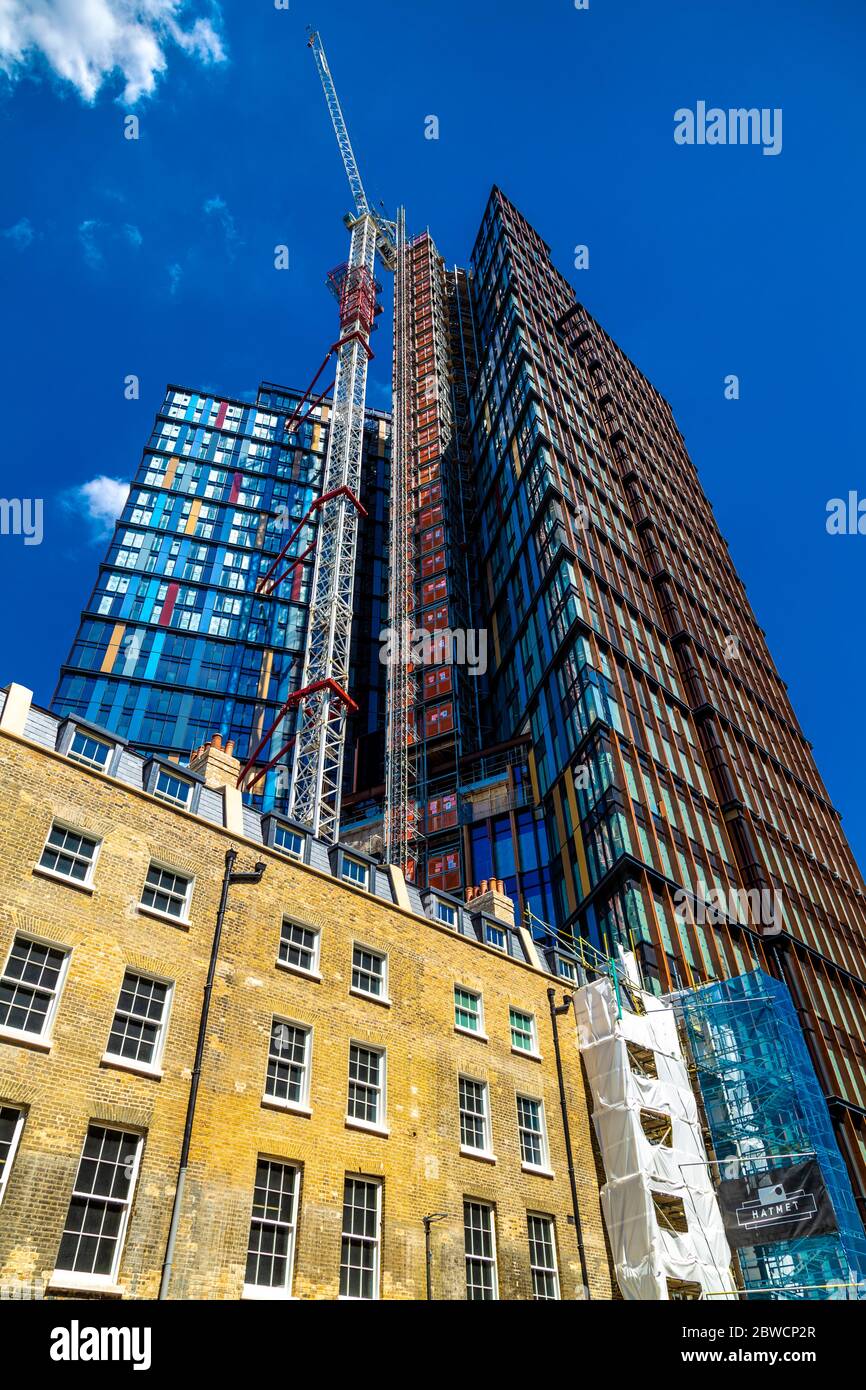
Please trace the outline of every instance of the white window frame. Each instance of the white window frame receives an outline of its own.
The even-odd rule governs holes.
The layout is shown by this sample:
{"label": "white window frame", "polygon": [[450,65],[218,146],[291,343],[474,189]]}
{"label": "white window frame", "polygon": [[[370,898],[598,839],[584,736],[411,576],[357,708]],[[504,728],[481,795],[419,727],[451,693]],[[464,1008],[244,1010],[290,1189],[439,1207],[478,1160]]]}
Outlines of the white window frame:
{"label": "white window frame", "polygon": [[[509,1005],[509,1028],[511,1040],[511,1050],[515,1055],[532,1058],[537,1060],[541,1057],[538,1041],[537,1019],[535,1014],[517,1006]],[[511,1016],[513,1014],[518,1014],[524,1019],[529,1019],[529,1048],[519,1047],[514,1041],[515,1031]]]}
{"label": "white window frame", "polygon": [[[285,914],[281,920],[280,939],[276,964],[281,969],[314,980],[321,980],[320,967],[321,929]],[[310,933],[314,939],[312,950],[312,957],[310,966],[306,967],[294,962],[282,959],[280,954],[284,944],[284,932],[287,927],[294,928]],[[301,949],[295,945],[296,950]]]}
{"label": "white window frame", "polygon": [[[251,1210],[247,1240],[247,1259],[253,1230],[253,1222],[257,1220],[260,1226],[289,1229],[286,1276],[284,1285],[266,1285],[250,1284],[246,1282],[246,1263],[245,1268],[245,1279],[242,1290],[242,1298],[248,1300],[271,1301],[289,1300],[293,1298],[293,1283],[297,1242],[297,1232],[301,1175],[300,1164],[260,1154],[256,1158],[256,1172],[260,1163],[276,1165],[294,1172],[294,1181],[291,1216],[289,1222],[266,1218],[256,1218]],[[255,1203],[255,1183],[254,1179],[253,1208]]]}
{"label": "white window frame", "polygon": [[[107,1065],[153,1075],[162,1075],[161,1066],[166,1042],[174,992],[174,982],[162,977],[126,966],[119,990],[105,1051],[101,1060]],[[157,1035],[153,1058],[147,1062],[110,1051],[111,1037],[120,1008],[120,998],[128,975],[132,975],[137,979],[164,986],[166,991],[162,1014],[157,1026]],[[155,1022],[124,1010],[124,1016],[150,1023]]]}
{"label": "white window frame", "polygon": [[[521,1166],[523,1171],[546,1174],[550,1173],[550,1159],[544,1099],[524,1092],[516,1092],[516,1102],[518,1137],[520,1148]],[[538,1107],[539,1129],[528,1129],[521,1123],[520,1104],[521,1100]],[[541,1161],[537,1163],[524,1157],[523,1134],[529,1135],[538,1140],[541,1151]]]}
{"label": "white window frame", "polygon": [[[352,940],[352,952],[350,986],[350,994],[387,1006],[391,1003],[389,992],[389,960],[388,953],[380,949],[368,945],[361,941]],[[367,976],[373,973],[360,966],[356,967],[355,958],[356,952],[362,952],[381,962],[382,968],[380,979],[381,987],[381,993],[375,993],[354,983],[355,972],[356,968]]]}
{"label": "white window frame", "polygon": [[[91,832],[82,830],[60,819],[53,819],[34,870],[39,875],[81,889],[92,891],[94,874],[102,845],[102,839]],[[68,857],[89,863],[86,875],[82,880],[42,864],[42,858],[48,851],[60,854],[67,852],[59,847],[50,844],[50,837],[55,830],[79,836],[92,842],[94,846],[92,857],[87,861],[82,860],[82,856],[69,853]]]}
{"label": "white window frame", "polygon": [[18,1149],[26,1118],[26,1111],[18,1105],[10,1104],[0,1101],[0,1111],[5,1110],[10,1111],[17,1115],[9,1148],[0,1173],[0,1204],[2,1204],[5,1191],[8,1184],[14,1162]]}
{"label": "white window frame", "polygon": [[[343,1243],[346,1239],[358,1241],[371,1245],[374,1251],[374,1271],[373,1275],[374,1291],[371,1299],[363,1299],[350,1294],[338,1293],[338,1301],[378,1301],[381,1296],[382,1195],[383,1191],[383,1178],[354,1172],[345,1174],[341,1208],[340,1280],[342,1284],[343,1256]],[[344,1216],[346,1187],[349,1182],[371,1185],[376,1189],[376,1235],[371,1238],[360,1237],[344,1231]]]}
{"label": "white window frame", "polygon": [[457,917],[457,908],[453,905],[445,902],[438,898],[434,898],[435,907],[434,920],[451,929],[456,929],[458,924]]}
{"label": "white window frame", "polygon": [[507,953],[507,934],[505,928],[497,926],[491,923],[484,922],[484,937],[485,943],[494,949]]}
{"label": "white window frame", "polygon": [[[139,911],[170,923],[188,925],[190,908],[195,882],[194,877],[160,860],[152,859],[148,865],[142,890],[142,897],[137,905]],[[154,869],[185,881],[186,887],[181,915],[175,915],[145,903],[143,899],[144,893],[149,887],[157,891],[168,891],[148,884],[147,875]],[[173,889],[167,896],[174,897],[179,896]]]}
{"label": "white window frame", "polygon": [[[73,1199],[77,1196],[89,1201],[95,1195],[77,1191],[77,1184],[86,1145],[91,1129],[95,1128],[123,1135],[135,1144],[132,1170],[130,1177],[128,1193],[121,1203],[124,1209],[116,1243],[110,1272],[103,1275],[56,1266],[49,1282],[56,1287],[69,1288],[90,1288],[115,1287],[128,1231],[129,1222],[139,1174],[144,1143],[144,1134],[100,1121],[89,1121],[79,1155],[79,1160],[61,1237],[61,1246],[66,1230],[66,1224]],[[117,1199],[98,1197],[94,1199],[107,1207],[116,1204]]]}
{"label": "white window frame", "polygon": [[[268,1052],[262,1101],[264,1107],[279,1109],[307,1115],[312,1114],[309,1103],[311,1084],[313,1029],[309,1024],[279,1015],[272,1015],[268,1038]],[[302,1083],[298,1100],[289,1100],[271,1094],[268,1090],[269,1079],[268,1074],[271,1059],[283,1063],[287,1060],[272,1052],[272,1046],[276,1039],[276,1030],[282,1026],[298,1030],[304,1035],[304,1056],[303,1063],[293,1062],[289,1065],[302,1066]]]}
{"label": "white window frame", "polygon": [[[529,1247],[530,1274],[533,1290],[533,1301],[561,1301],[561,1291],[558,1260],[558,1252],[554,1217],[548,1213],[533,1211],[527,1211],[527,1235]],[[533,1244],[530,1231],[530,1223],[534,1220],[544,1222],[548,1225],[553,1262],[552,1266],[533,1265]],[[535,1293],[535,1277],[536,1272],[545,1276],[553,1276],[556,1293],[553,1299],[538,1299]]]}
{"label": "white window frame", "polygon": [[[365,891],[370,891],[370,872],[371,866],[363,861],[349,854],[344,853],[341,860],[340,871],[341,880]],[[363,872],[363,881],[348,874],[346,870],[349,863]]]}
{"label": "white window frame", "polygon": [[[352,1038],[349,1043],[346,1124],[348,1128],[359,1128],[381,1134],[387,1134],[387,1052],[385,1047],[372,1044],[368,1041]],[[350,1110],[350,1098],[353,1081],[351,1074],[352,1048],[358,1048],[379,1058],[378,1085],[373,1087],[363,1082],[353,1083],[362,1086],[376,1095],[376,1119],[372,1121],[352,1114]]]}
{"label": "white window frame", "polygon": [[[78,764],[104,773],[108,770],[116,745],[80,726],[75,725],[66,752],[67,759]],[[106,756],[102,762],[79,753],[74,750],[75,741],[80,738],[87,740],[106,750]]]}
{"label": "white window frame", "polygon": [[[464,1273],[467,1301],[499,1301],[498,1277],[498,1258],[496,1232],[496,1212],[492,1203],[464,1196],[463,1207],[464,1250]],[[492,1255],[487,1257],[470,1254],[466,1247],[466,1206],[476,1207],[487,1212],[489,1217],[489,1232]],[[492,1286],[493,1296],[492,1300],[469,1300],[469,1273],[468,1264],[470,1259],[477,1260],[491,1268],[492,1272]]]}
{"label": "white window frame", "polygon": [[[23,986],[36,992],[48,993],[52,996],[47,1010],[42,1028],[39,1032],[18,1028],[5,1024],[0,1024],[0,1038],[7,1038],[42,1046],[47,1050],[51,1044],[54,1024],[68,973],[71,949],[55,941],[49,940],[24,932],[16,932],[13,936],[0,977],[3,981],[8,979],[14,986]],[[55,987],[51,991],[6,974],[17,941],[24,941],[48,949],[60,952],[63,957]]]}
{"label": "white window frame", "polygon": [[[295,860],[302,860],[304,851],[304,838],[301,833],[276,821],[273,832],[273,848],[286,857]],[[278,842],[277,836],[281,833],[287,836],[291,836],[299,842],[296,850]]]}
{"label": "white window frame", "polygon": [[[454,1028],[457,1033],[487,1041],[484,1013],[483,995],[480,991],[456,982],[453,989]],[[458,990],[465,994],[470,996],[477,1001],[478,1011],[477,1015],[478,1023],[477,1030],[457,1022],[458,1009],[465,1013],[470,1012],[458,1004],[457,995]]]}
{"label": "white window frame", "polygon": [[[493,1146],[489,1085],[486,1080],[464,1073],[458,1073],[458,1107],[460,1152],[463,1156],[486,1159],[495,1162]],[[464,1139],[463,1126],[463,1114],[471,1115],[473,1119],[482,1118],[483,1145],[479,1147],[467,1144]],[[462,1082],[480,1087],[483,1107],[481,1112],[464,1110],[461,1101],[460,1087]]]}
{"label": "white window frame", "polygon": [[[186,810],[191,810],[192,796],[195,784],[180,772],[176,772],[158,763],[153,780],[153,796],[165,803]],[[161,777],[167,777],[179,783],[186,788],[187,794],[185,798],[181,799],[160,790],[159,785]]]}

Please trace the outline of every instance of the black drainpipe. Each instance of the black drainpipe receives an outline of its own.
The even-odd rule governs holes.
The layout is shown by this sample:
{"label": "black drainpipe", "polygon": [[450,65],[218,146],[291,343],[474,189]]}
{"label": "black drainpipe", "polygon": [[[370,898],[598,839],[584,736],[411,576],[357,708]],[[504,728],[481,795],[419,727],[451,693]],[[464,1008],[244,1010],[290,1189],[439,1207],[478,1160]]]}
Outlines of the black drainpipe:
{"label": "black drainpipe", "polygon": [[591,1300],[591,1294],[578,1200],[563,1070],[558,1032],[557,1017],[567,1013],[572,1002],[571,996],[564,996],[564,1002],[557,1007],[555,1003],[556,994],[554,988],[549,988],[547,994],[549,1002],[558,1080],[559,1094],[571,1196],[572,1208],[580,1261],[581,1272],[587,1301]]}
{"label": "black drainpipe", "polygon": [[253,871],[234,873],[233,868],[238,852],[232,847],[226,852],[224,874],[200,1016],[195,1056],[188,1099],[185,1124],[175,1193],[158,1297],[161,1301],[167,1298],[173,1263],[176,1239],[185,1186],[197,1098],[199,1088],[213,986],[229,889],[232,885],[242,883],[259,883],[266,868],[265,862],[258,861]]}

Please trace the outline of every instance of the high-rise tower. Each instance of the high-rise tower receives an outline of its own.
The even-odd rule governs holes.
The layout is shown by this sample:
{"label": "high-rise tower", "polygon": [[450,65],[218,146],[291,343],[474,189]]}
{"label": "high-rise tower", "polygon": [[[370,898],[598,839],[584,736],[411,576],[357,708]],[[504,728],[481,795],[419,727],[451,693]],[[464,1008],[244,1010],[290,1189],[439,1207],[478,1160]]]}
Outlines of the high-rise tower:
{"label": "high-rise tower", "polygon": [[[647,981],[664,993],[762,966],[786,981],[795,1002],[862,1207],[866,1191],[866,904],[863,881],[726,546],[667,403],[596,322],[551,263],[550,249],[497,188],[493,190],[473,253],[471,280],[480,366],[471,403],[479,548],[495,657],[491,680],[491,722],[502,737],[529,735],[533,792],[548,840],[542,887],[548,922],[612,948],[635,946]],[[489,867],[527,908],[532,906],[524,844],[512,813],[470,828],[470,882]]]}

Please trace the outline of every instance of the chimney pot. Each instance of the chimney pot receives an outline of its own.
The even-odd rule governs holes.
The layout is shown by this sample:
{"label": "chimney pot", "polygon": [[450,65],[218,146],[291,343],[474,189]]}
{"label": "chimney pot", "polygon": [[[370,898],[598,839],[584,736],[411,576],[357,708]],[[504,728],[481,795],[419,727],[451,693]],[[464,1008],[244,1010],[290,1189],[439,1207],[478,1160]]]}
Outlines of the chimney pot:
{"label": "chimney pot", "polygon": [[489,880],[482,880],[480,887],[469,887],[466,892],[466,901],[472,904],[474,910],[485,914],[506,926],[513,929],[515,925],[515,907],[512,899],[506,890],[504,880],[496,877]]}
{"label": "chimney pot", "polygon": [[189,762],[190,770],[203,776],[207,786],[215,789],[224,788],[235,789],[240,771],[240,763],[233,755],[233,743],[229,742],[223,749],[221,735],[215,734],[191,752]]}

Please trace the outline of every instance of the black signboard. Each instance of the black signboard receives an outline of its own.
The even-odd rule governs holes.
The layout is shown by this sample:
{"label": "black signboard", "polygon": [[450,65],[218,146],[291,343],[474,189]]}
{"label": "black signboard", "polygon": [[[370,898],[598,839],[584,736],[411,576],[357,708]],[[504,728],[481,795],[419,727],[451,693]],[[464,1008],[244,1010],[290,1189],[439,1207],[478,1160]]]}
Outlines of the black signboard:
{"label": "black signboard", "polygon": [[744,1178],[726,1180],[719,1183],[718,1198],[729,1244],[737,1248],[781,1242],[801,1237],[829,1233],[838,1229],[835,1216],[817,1159],[811,1158]]}

